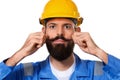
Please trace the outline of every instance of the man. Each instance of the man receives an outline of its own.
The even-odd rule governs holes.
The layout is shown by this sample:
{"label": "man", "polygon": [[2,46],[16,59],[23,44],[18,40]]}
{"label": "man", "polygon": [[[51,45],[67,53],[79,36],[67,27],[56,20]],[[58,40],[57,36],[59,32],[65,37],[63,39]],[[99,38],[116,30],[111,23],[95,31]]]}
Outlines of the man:
{"label": "man", "polygon": [[[73,0],[50,0],[46,5],[43,12],[41,19],[40,17],[40,22],[43,26],[42,30],[43,31],[30,34],[26,41],[21,49],[17,51],[14,55],[0,63],[0,80],[112,80],[114,79],[119,80],[120,78],[120,64],[118,64],[120,60],[108,54],[97,46],[92,39],[89,33],[85,32],[81,32],[81,31],[80,27],[78,27],[82,22],[83,19],[80,16],[76,6],[72,1]],[[47,59],[41,62],[31,63],[21,64],[17,65],[18,61],[19,62],[26,57],[32,54],[40,48],[41,48],[44,43],[46,43],[47,48],[50,54]],[[95,56],[102,60],[102,62],[93,61],[87,60],[82,60],[73,52],[74,46],[76,43],[80,48],[82,50],[87,53]]]}

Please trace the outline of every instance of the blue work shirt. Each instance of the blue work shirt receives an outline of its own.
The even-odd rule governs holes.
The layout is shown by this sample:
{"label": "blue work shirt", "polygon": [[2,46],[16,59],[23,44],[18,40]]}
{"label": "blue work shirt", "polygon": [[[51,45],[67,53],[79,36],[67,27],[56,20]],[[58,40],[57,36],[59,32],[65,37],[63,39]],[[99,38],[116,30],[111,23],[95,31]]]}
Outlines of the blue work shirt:
{"label": "blue work shirt", "polygon": [[[120,60],[113,56],[108,54],[108,64],[104,64],[103,62],[87,60],[82,60],[76,55],[75,54],[76,64],[75,71],[73,73],[70,79],[71,80],[120,80]],[[16,66],[12,67],[8,66],[3,62],[0,63],[0,80],[57,80],[57,79],[53,74],[50,67],[49,56],[47,59],[41,62],[31,63],[23,63],[22,65],[22,63]]]}

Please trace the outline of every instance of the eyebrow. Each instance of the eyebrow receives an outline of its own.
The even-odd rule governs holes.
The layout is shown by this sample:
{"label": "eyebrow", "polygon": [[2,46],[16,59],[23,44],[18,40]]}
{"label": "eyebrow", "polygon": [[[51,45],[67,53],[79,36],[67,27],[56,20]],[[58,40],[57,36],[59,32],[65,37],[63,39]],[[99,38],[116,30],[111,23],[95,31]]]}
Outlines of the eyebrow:
{"label": "eyebrow", "polygon": [[[73,25],[70,23],[65,23],[62,25]],[[55,23],[50,23],[46,25],[52,25],[50,24],[57,25],[56,23]]]}
{"label": "eyebrow", "polygon": [[46,25],[50,25],[53,24],[54,25],[58,25],[55,23],[50,23]]}
{"label": "eyebrow", "polygon": [[58,25],[54,23],[48,23],[50,24],[46,24],[45,27],[49,26],[50,25]]}
{"label": "eyebrow", "polygon": [[62,24],[65,25],[73,25],[69,23],[64,23],[66,24]]}

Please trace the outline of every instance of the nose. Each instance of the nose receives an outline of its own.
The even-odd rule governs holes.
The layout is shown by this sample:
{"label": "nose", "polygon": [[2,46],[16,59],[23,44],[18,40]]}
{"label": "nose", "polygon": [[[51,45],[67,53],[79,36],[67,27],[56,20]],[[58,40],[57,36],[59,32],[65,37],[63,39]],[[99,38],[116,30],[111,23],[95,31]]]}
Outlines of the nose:
{"label": "nose", "polygon": [[62,26],[59,26],[57,30],[57,35],[63,35],[64,34],[64,30],[63,30]]}

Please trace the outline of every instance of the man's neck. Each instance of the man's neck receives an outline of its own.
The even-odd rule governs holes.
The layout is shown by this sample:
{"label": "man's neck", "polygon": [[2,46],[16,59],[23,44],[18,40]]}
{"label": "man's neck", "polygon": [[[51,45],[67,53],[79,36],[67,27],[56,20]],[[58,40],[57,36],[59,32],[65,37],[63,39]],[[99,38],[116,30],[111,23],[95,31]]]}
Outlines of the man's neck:
{"label": "man's neck", "polygon": [[73,54],[65,60],[63,61],[59,61],[50,56],[50,61],[54,68],[56,68],[58,70],[63,71],[68,69],[74,62],[74,54]]}

